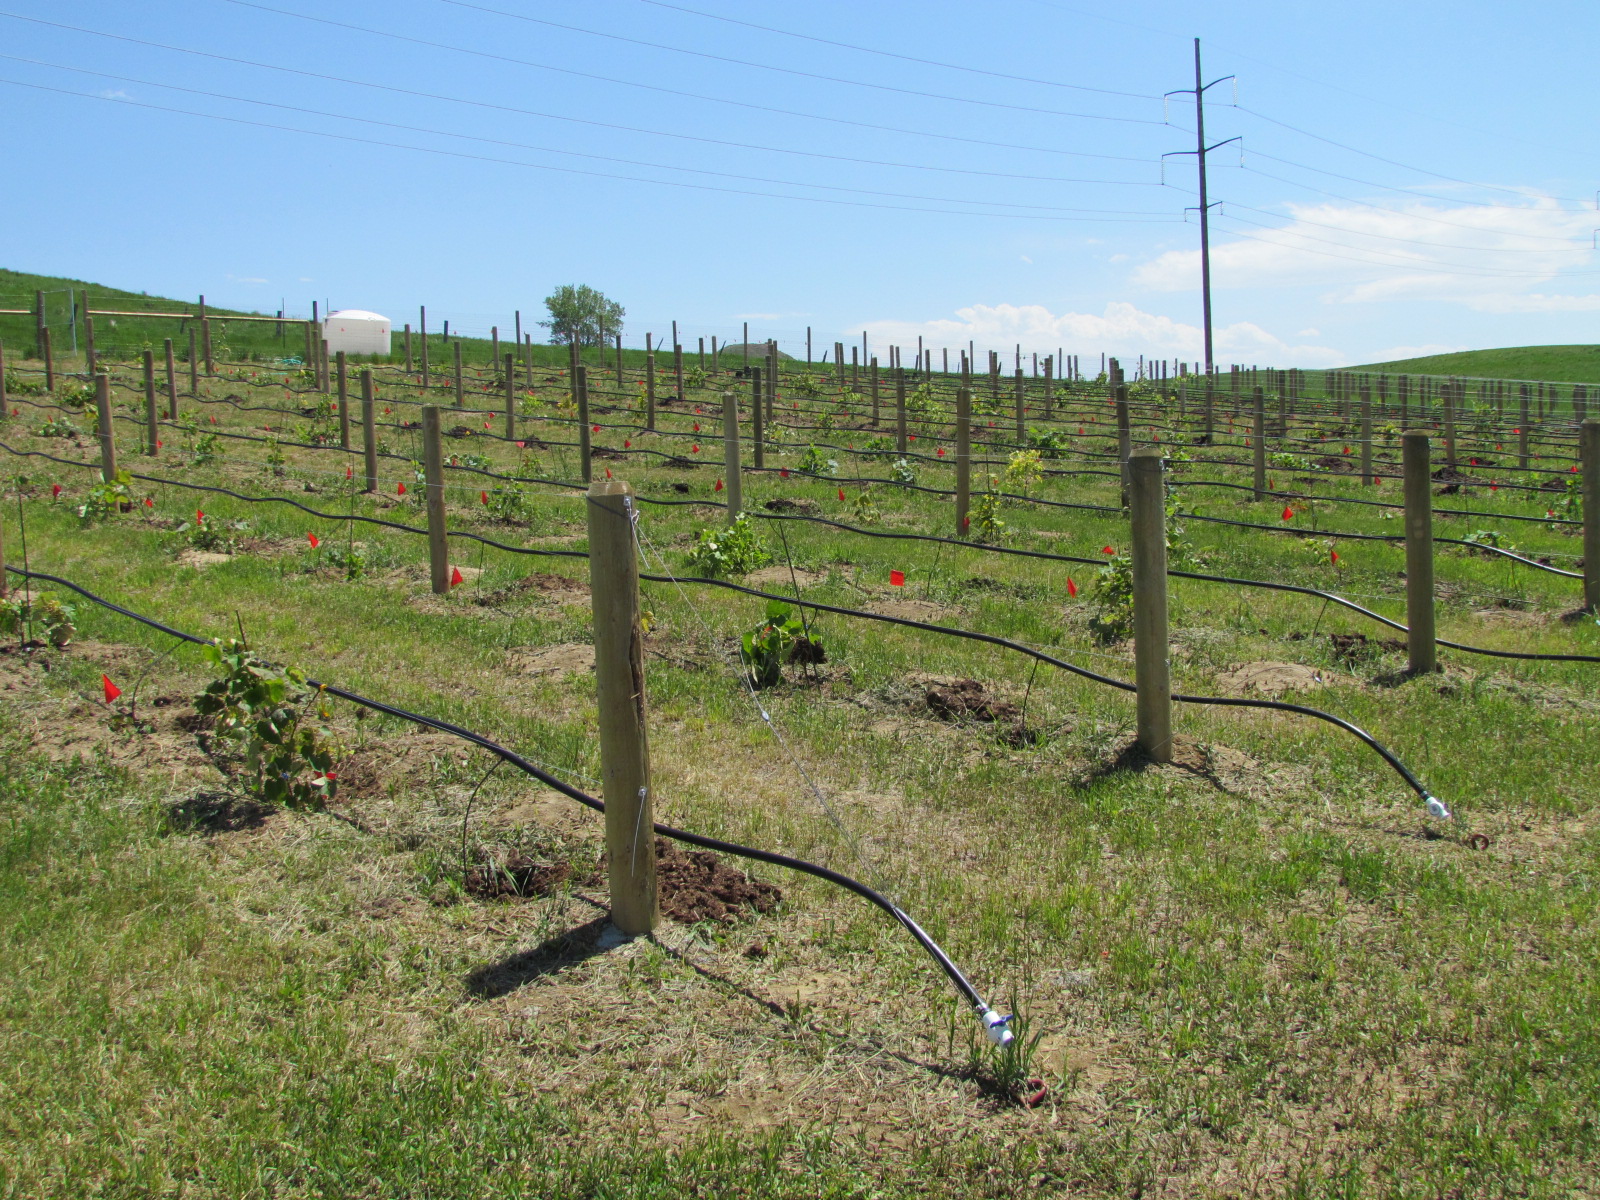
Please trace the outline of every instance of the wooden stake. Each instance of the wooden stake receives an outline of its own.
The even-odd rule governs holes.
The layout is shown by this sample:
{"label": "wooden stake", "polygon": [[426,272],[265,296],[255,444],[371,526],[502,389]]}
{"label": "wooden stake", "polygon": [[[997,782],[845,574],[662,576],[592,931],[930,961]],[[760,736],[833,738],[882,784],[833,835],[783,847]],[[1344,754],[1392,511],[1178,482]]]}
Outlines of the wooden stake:
{"label": "wooden stake", "polygon": [[897,452],[902,456],[908,453],[907,396],[906,378],[903,372],[896,377],[896,412]]}
{"label": "wooden stake", "polygon": [[117,475],[117,463],[111,405],[109,375],[103,372],[95,374],[95,389],[98,430],[101,452],[101,474],[103,482],[111,483]]}
{"label": "wooden stake", "polygon": [[971,389],[963,387],[957,391],[955,421],[956,452],[955,457],[956,488],[955,505],[956,538],[965,538],[969,535],[970,479],[970,437]]}
{"label": "wooden stake", "polygon": [[350,424],[347,355],[342,349],[337,355],[336,379],[337,383],[337,399],[341,447],[346,451],[350,451]]}
{"label": "wooden stake", "polygon": [[1531,421],[1528,384],[1520,384],[1520,418],[1518,430],[1518,461],[1519,469],[1526,471],[1529,465],[1529,426]]}
{"label": "wooden stake", "polygon": [[1411,674],[1433,673],[1437,670],[1435,617],[1430,434],[1425,431],[1407,431],[1402,434],[1402,451],[1404,474],[1408,648],[1408,667]]}
{"label": "wooden stake", "polygon": [[649,432],[654,432],[656,428],[656,357],[653,351],[647,350],[646,357],[646,427]]}
{"label": "wooden stake", "polygon": [[420,361],[423,387],[428,387],[431,381],[428,343],[426,325],[426,308],[421,306],[419,315],[420,351]]}
{"label": "wooden stake", "polygon": [[[179,396],[176,376],[174,347],[172,338],[165,338],[164,343],[165,369],[167,380],[167,390],[169,403],[168,418],[175,423],[179,420]],[[3,405],[3,397],[0,397],[0,405]]]}
{"label": "wooden stake", "polygon": [[1363,386],[1360,390],[1360,415],[1361,423],[1360,466],[1363,486],[1372,486],[1375,482],[1373,471],[1372,437],[1373,431],[1373,408],[1370,388]]}
{"label": "wooden stake", "polygon": [[147,431],[147,443],[145,450],[146,456],[156,456],[158,452],[159,415],[157,406],[154,359],[152,351],[147,349],[142,352],[142,369]]}
{"label": "wooden stake", "polygon": [[1014,400],[1016,435],[1019,446],[1023,444],[1026,438],[1025,427],[1025,407],[1026,387],[1023,370],[1019,368],[1015,371]]}
{"label": "wooden stake", "polygon": [[754,454],[754,465],[758,471],[765,467],[765,456],[764,437],[765,431],[762,378],[759,371],[752,380],[751,394],[752,400]]}
{"label": "wooden stake", "polygon": [[196,332],[191,326],[188,331],[187,361],[190,379],[190,396],[198,400],[198,364],[196,354]]}
{"label": "wooden stake", "polygon": [[1253,461],[1255,497],[1259,502],[1267,497],[1265,396],[1263,388],[1255,387],[1253,394],[1254,405],[1253,418]]}
{"label": "wooden stake", "polygon": [[575,384],[579,433],[579,450],[581,461],[581,478],[586,483],[591,481],[592,473],[590,425],[587,366],[579,365],[576,370]]}
{"label": "wooden stake", "polygon": [[1580,427],[1581,492],[1584,506],[1584,524],[1583,531],[1585,608],[1592,613],[1600,613],[1600,419],[1585,419]]}
{"label": "wooden stake", "polygon": [[675,342],[673,350],[674,356],[675,393],[677,401],[682,402],[685,398],[683,356],[682,345]]}
{"label": "wooden stake", "polygon": [[54,392],[55,378],[53,356],[53,347],[51,331],[47,328],[43,328],[40,333],[43,350],[43,357],[45,373],[46,392]]}
{"label": "wooden stake", "polygon": [[1134,618],[1137,736],[1139,748],[1152,760],[1161,764],[1172,760],[1172,696],[1170,676],[1165,519],[1164,452],[1154,446],[1137,449],[1129,459],[1132,570]]}
{"label": "wooden stake", "polygon": [[608,868],[612,921],[622,933],[632,936],[650,933],[659,921],[652,788],[646,714],[646,696],[632,494],[627,482],[595,480],[588,491],[588,536],[595,649],[595,669]]}
{"label": "wooden stake", "polygon": [[[727,520],[731,526],[743,510],[742,499],[742,476],[740,462],[740,446],[739,413],[736,395],[732,390],[722,392],[724,447],[725,494],[727,506]],[[758,395],[754,404],[758,414],[761,406]]]}
{"label": "wooden stake", "polygon": [[375,416],[375,399],[372,372],[370,368],[363,368],[361,374],[365,485],[364,490],[368,493],[376,493],[378,486],[377,443]]}
{"label": "wooden stake", "polygon": [[97,371],[96,351],[95,350],[93,317],[85,315],[84,321],[85,335],[86,373],[92,377]]}
{"label": "wooden stake", "polygon": [[506,439],[514,440],[516,433],[516,377],[513,353],[509,352],[503,356],[504,371]]}
{"label": "wooden stake", "polygon": [[209,318],[202,318],[200,322],[201,346],[205,367],[205,372],[208,377],[214,377],[216,373],[215,368]]}
{"label": "wooden stake", "polygon": [[875,355],[870,362],[870,385],[872,412],[871,423],[875,429],[880,423],[880,379],[878,359]]}
{"label": "wooden stake", "polygon": [[438,406],[430,404],[422,408],[422,425],[431,588],[434,595],[445,595],[450,589],[440,412]]}
{"label": "wooden stake", "polygon": [[1443,386],[1443,397],[1445,460],[1446,466],[1453,469],[1457,466],[1456,443],[1456,402],[1458,386],[1453,380]]}
{"label": "wooden stake", "polygon": [[464,401],[464,390],[461,342],[458,340],[452,343],[453,353],[453,365],[454,403],[457,408],[463,407]]}

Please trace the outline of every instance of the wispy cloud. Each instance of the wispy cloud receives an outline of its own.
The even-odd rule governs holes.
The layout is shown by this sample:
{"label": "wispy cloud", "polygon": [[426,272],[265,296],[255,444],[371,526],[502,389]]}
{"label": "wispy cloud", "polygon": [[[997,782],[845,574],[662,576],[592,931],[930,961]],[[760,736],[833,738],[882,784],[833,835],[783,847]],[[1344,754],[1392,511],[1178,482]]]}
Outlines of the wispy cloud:
{"label": "wispy cloud", "polygon": [[121,89],[103,89],[96,94],[102,98],[111,99],[129,99],[130,97],[128,93]]}
{"label": "wispy cloud", "polygon": [[745,313],[741,314],[734,314],[733,319],[741,321],[773,321],[781,319],[784,314],[774,313]]}
{"label": "wispy cloud", "polygon": [[226,278],[232,282],[244,284],[259,285],[270,283],[268,279],[260,277],[253,277],[237,276],[229,273]]}

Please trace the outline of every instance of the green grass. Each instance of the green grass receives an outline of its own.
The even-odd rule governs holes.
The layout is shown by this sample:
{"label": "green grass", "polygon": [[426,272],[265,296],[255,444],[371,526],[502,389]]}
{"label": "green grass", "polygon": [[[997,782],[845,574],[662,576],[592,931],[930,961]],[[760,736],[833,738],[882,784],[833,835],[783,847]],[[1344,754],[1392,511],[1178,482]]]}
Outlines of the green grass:
{"label": "green grass", "polygon": [[1347,369],[1358,371],[1591,384],[1600,383],[1600,345],[1514,347],[1476,350],[1356,366]]}
{"label": "green grass", "polygon": [[[1,1184],[20,1196],[1229,1196],[1581,1196],[1600,1170],[1597,916],[1600,688],[1594,664],[1497,662],[1444,651],[1445,676],[1403,681],[1392,652],[1339,658],[1323,634],[1381,631],[1311,598],[1173,580],[1175,687],[1208,694],[1239,663],[1289,660],[1324,679],[1291,696],[1371,729],[1458,810],[1456,826],[1427,829],[1415,796],[1360,744],[1325,724],[1282,714],[1181,707],[1176,719],[1200,766],[1115,769],[1133,723],[1130,698],[1001,649],[843,617],[820,619],[829,658],[821,685],[791,680],[762,699],[847,831],[823,813],[737,683],[733,639],[762,620],[761,600],[646,583],[652,757],[660,819],[880,880],[1000,1005],[1017,1007],[1044,1036],[1035,1069],[1052,1093],[1034,1112],[998,1100],[973,1062],[974,1023],[921,952],[883,915],[821,882],[763,870],[787,895],[777,913],[593,955],[567,942],[603,917],[603,889],[488,905],[462,892],[461,827],[474,863],[516,852],[593,867],[599,823],[504,771],[486,782],[483,753],[337,706],[353,787],[332,814],[269,813],[261,824],[207,832],[174,817],[203,793],[245,802],[174,720],[207,676],[194,651],[101,609],[79,605],[79,640],[65,651],[0,655],[0,942]],[[529,673],[530,655],[588,639],[589,609],[533,590],[473,603],[535,571],[585,579],[586,563],[454,546],[454,561],[485,572],[445,599],[427,595],[424,539],[163,486],[136,484],[157,506],[85,526],[74,514],[90,472],[22,459],[30,562],[200,635],[246,630],[263,652],[339,684],[471,726],[578,781],[599,774],[590,678]],[[1088,636],[1094,568],[789,524],[784,527],[808,597],[857,608],[918,601],[925,618],[1017,639],[1125,679],[1132,656]],[[221,459],[195,462],[196,437],[174,428],[153,460],[120,424],[125,464],[153,474],[421,524],[408,464],[383,459],[377,496],[350,496],[341,451],[288,447],[275,470],[257,443],[223,442]],[[1600,626],[1558,619],[1575,606],[1573,582],[1441,547],[1440,635],[1495,648],[1600,654]],[[1335,587],[1401,617],[1400,548],[1345,539],[1324,544],[1186,520],[1193,551],[1216,573]],[[680,569],[696,531],[719,522],[713,471],[600,459],[650,496],[700,504],[642,508],[649,553]],[[520,546],[584,549],[582,498],[532,487],[525,521],[492,521],[473,476],[451,476],[450,524]],[[970,677],[1027,709],[1038,743],[1009,746],[988,725],[939,722],[922,703],[928,675]],[[1007,506],[1010,545],[1093,556],[1128,536],[1119,514]],[[1319,482],[1294,520],[1354,532],[1394,532],[1383,510],[1330,503],[1373,493],[1347,477]],[[197,567],[175,525],[200,504],[215,521],[248,521],[255,548]],[[948,501],[878,485],[879,529],[945,533],[953,521]],[[747,505],[781,497],[848,521],[834,482],[748,476]],[[575,475],[570,453],[465,438],[449,446],[531,474]],[[685,443],[638,429],[623,398],[597,390],[598,444],[684,451]],[[1529,553],[1573,555],[1576,539],[1546,524],[1439,517],[1440,534],[1496,526]],[[571,437],[562,379],[541,375],[521,436]],[[1284,500],[1197,489],[1179,494],[1208,514],[1277,523]],[[93,442],[35,436],[40,415],[0,420],[6,444],[91,462]],[[1546,496],[1477,488],[1437,504],[1539,516]],[[1047,478],[1039,495],[1115,506],[1114,478]],[[713,449],[710,390],[660,420]],[[102,671],[140,699],[138,722],[113,722],[97,699]],[[1179,478],[1247,479],[1214,457],[1243,449],[1225,432]],[[844,476],[884,468],[851,452],[867,431],[828,434]],[[354,537],[370,572],[346,582],[321,555]],[[269,417],[209,404],[224,431],[258,433]],[[276,404],[283,393],[221,378],[202,388]],[[795,433],[770,449],[771,464],[794,467],[814,434]],[[918,423],[919,449],[949,448],[948,428]],[[15,488],[8,482],[0,517],[16,555]],[[949,487],[949,459],[919,465],[922,482]],[[413,454],[410,431],[382,429],[397,453]],[[1340,450],[1337,414],[1310,414]],[[777,530],[757,523],[781,565]],[[386,380],[385,402],[415,394]]]}

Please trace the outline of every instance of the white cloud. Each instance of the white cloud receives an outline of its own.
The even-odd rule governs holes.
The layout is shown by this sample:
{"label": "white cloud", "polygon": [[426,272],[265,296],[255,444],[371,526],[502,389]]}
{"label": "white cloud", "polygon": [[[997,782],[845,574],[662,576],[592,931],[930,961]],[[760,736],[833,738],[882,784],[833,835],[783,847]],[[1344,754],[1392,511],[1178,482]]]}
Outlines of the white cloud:
{"label": "white cloud", "polygon": [[1321,337],[1320,330],[1313,328],[1308,328],[1298,332],[1295,336],[1300,338],[1311,337]]}
{"label": "white cloud", "polygon": [[1600,294],[1574,295],[1550,295],[1538,293],[1516,294],[1500,293],[1473,297],[1467,301],[1469,307],[1481,312],[1500,313],[1574,312],[1600,311]]}
{"label": "white cloud", "polygon": [[1032,258],[1026,255],[1021,255],[1019,260],[1032,266],[1033,261]]}
{"label": "white cloud", "polygon": [[[1324,286],[1330,302],[1355,303],[1402,299],[1430,299],[1465,304],[1488,311],[1585,311],[1591,306],[1581,297],[1526,298],[1524,292],[1567,271],[1583,268],[1591,261],[1594,214],[1565,208],[1548,196],[1530,194],[1523,202],[1486,206],[1403,200],[1387,210],[1337,202],[1289,206],[1289,219],[1270,228],[1240,230],[1238,239],[1212,244],[1212,278],[1214,288]],[[1194,290],[1200,281],[1198,250],[1167,252],[1135,269],[1134,285],[1161,291]]]}
{"label": "white cloud", "polygon": [[[1074,313],[1055,314],[1042,305],[975,305],[957,310],[955,318],[920,322],[882,320],[861,325],[876,342],[915,347],[919,335],[932,349],[964,347],[970,339],[981,353],[991,349],[1009,354],[1021,342],[1025,352],[1052,353],[1059,347],[1067,353],[1107,353],[1127,358],[1140,354],[1193,361],[1204,352],[1201,328],[1142,310],[1128,302],[1109,302],[1102,314]],[[1215,330],[1216,355],[1222,361],[1313,367],[1337,365],[1349,360],[1342,352],[1323,346],[1290,344],[1257,325],[1245,321]]]}
{"label": "white cloud", "polygon": [[228,274],[226,277],[231,281],[236,283],[260,285],[269,283],[269,279],[258,277],[244,277]]}
{"label": "white cloud", "polygon": [[117,99],[130,99],[129,94],[121,89],[107,89],[99,92],[98,95],[103,98],[116,100]]}

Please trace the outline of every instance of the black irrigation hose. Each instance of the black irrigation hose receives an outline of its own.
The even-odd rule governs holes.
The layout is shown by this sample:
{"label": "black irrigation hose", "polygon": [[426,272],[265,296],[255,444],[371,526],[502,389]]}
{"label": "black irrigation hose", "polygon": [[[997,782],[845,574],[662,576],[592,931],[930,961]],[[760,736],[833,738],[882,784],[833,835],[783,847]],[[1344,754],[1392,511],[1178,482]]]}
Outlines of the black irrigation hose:
{"label": "black irrigation hose", "polygon": [[[654,823],[653,831],[663,837],[722,853],[786,868],[830,882],[871,902],[899,922],[932,958],[986,1024],[992,1015],[990,1007],[940,946],[908,914],[876,890],[844,874],[804,860]],[[340,687],[308,679],[307,684],[363,707],[458,737],[487,750],[550,788],[603,815],[605,803],[538,767],[513,751],[484,736],[457,725],[381,702]],[[8,564],[7,569],[24,578],[54,583],[123,616],[191,644],[206,645],[214,642],[172,627],[99,596],[64,578],[39,572],[26,571]]]}
{"label": "black irrigation hose", "polygon": [[[1013,650],[1078,676],[1127,692],[1137,692],[1137,685],[1072,664],[1020,643],[994,635],[831,605],[798,597],[770,593],[723,580],[695,577],[679,577],[641,572],[639,578],[656,582],[715,586],[769,600],[777,600],[839,615],[858,617],[994,645]],[[1401,760],[1371,735],[1354,724],[1323,710],[1279,701],[1173,694],[1172,699],[1184,703],[1258,708],[1292,712],[1326,721],[1360,739],[1379,755],[1428,805],[1431,813],[1437,804],[1446,816],[1448,812]]]}
{"label": "black irrigation hose", "polygon": [[[819,524],[870,537],[892,540],[928,541],[998,554],[1099,566],[1100,560],[1051,552],[987,545],[934,535],[870,530],[821,517],[753,512],[758,519],[792,521]],[[412,534],[426,534],[426,529],[367,515],[325,513],[287,497],[245,495],[219,486],[198,484],[132,472],[130,477],[144,481],[227,496],[245,503],[282,503],[323,520],[361,522]],[[1407,627],[1334,593],[1304,586],[1168,569],[1168,576],[1309,595],[1336,603],[1403,633]],[[1475,654],[1521,660],[1600,662],[1597,656],[1500,651],[1436,638],[1437,645]],[[470,531],[449,530],[446,536],[476,542],[513,554],[588,559],[586,552],[512,546]],[[97,470],[95,463],[77,463],[38,451],[16,451],[0,442],[0,449],[19,455],[43,457],[60,464]],[[636,496],[640,502],[663,506],[700,504],[726,507],[723,502],[699,500],[665,500]],[[560,485],[576,488],[582,485]]]}

